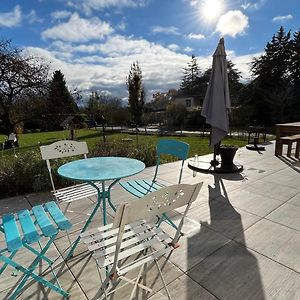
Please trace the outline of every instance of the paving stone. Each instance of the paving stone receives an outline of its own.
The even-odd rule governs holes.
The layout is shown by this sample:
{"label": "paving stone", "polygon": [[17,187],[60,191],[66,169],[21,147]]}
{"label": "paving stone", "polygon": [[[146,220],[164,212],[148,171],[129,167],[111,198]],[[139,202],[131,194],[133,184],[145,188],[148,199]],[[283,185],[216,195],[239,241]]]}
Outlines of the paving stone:
{"label": "paving stone", "polygon": [[248,300],[289,299],[299,299],[300,295],[300,275],[297,273],[247,248],[232,241],[216,252],[207,258],[188,273],[190,277],[218,298],[223,300],[242,299]]}
{"label": "paving stone", "polygon": [[247,247],[252,249],[300,273],[300,232],[294,230],[273,222],[272,222],[265,219],[260,221],[244,232],[242,236],[236,238],[235,240],[239,242],[244,243]]}

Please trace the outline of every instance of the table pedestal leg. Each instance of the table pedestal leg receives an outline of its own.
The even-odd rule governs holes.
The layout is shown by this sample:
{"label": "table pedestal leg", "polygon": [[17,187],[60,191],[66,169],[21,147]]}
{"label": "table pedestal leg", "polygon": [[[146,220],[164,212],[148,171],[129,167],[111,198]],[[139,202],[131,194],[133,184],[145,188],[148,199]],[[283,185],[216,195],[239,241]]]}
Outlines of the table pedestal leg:
{"label": "table pedestal leg", "polygon": [[[80,234],[84,232],[85,232],[87,228],[91,222],[95,214],[99,208],[100,206],[100,202],[98,201],[94,209],[88,219],[80,233]],[[80,235],[79,235],[75,241],[74,242],[66,257],[66,260],[70,259],[72,257],[76,247],[79,242],[81,238]]]}
{"label": "table pedestal leg", "polygon": [[[103,224],[105,225],[107,224],[106,211],[106,201],[107,199],[108,203],[113,210],[116,211],[115,207],[112,203],[110,197],[110,193],[111,187],[119,181],[119,179],[117,179],[111,183],[106,192],[105,187],[105,183],[106,182],[102,181],[102,192],[93,182],[89,182],[89,184],[96,188],[98,193],[97,198],[97,203],[91,214],[87,220],[83,228],[80,233],[80,234],[86,231],[93,218],[100,206],[100,205],[102,201],[103,217]],[[80,235],[79,235],[71,247],[66,258],[66,260],[67,260],[72,257],[75,250],[80,240]]]}

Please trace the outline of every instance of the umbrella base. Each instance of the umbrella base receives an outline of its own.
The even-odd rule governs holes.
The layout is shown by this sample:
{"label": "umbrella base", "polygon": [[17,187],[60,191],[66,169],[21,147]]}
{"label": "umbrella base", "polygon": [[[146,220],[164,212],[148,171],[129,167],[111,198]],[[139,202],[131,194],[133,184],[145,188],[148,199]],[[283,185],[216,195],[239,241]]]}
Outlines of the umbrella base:
{"label": "umbrella base", "polygon": [[212,166],[210,161],[202,161],[200,160],[195,162],[195,160],[194,159],[190,159],[188,163],[188,168],[189,168],[195,172],[206,173],[238,173],[243,171],[243,165],[239,164],[240,163],[234,162],[232,165],[225,167],[221,165],[216,166]]}

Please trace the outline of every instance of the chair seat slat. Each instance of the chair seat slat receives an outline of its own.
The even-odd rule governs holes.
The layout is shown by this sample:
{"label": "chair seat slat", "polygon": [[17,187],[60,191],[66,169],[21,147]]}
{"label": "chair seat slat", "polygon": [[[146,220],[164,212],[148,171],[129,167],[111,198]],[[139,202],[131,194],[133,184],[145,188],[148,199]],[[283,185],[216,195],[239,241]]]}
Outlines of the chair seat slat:
{"label": "chair seat slat", "polygon": [[37,205],[39,206],[34,206],[32,209],[32,211],[40,228],[41,228],[42,232],[46,237],[50,237],[57,233],[57,230],[53,225],[44,209],[41,205]]}
{"label": "chair seat slat", "polygon": [[126,190],[135,196],[140,198],[144,196],[144,194],[140,192],[140,191],[133,187],[127,182],[120,182],[120,185]]}
{"label": "chair seat slat", "polygon": [[56,203],[53,201],[46,203],[45,206],[51,216],[58,227],[62,230],[67,230],[71,228],[72,226],[71,224],[58,207]]}
{"label": "chair seat slat", "polygon": [[154,182],[150,180],[146,179],[143,179],[142,181],[149,185],[151,185],[157,190],[165,187],[165,185],[163,185],[163,184],[156,181]]}
{"label": "chair seat slat", "polygon": [[132,181],[128,181],[128,183],[131,187],[140,192],[143,196],[147,194],[152,191],[151,187],[147,186],[148,187],[143,187],[143,185],[140,185],[138,182],[138,180],[130,180]]}
{"label": "chair seat slat", "polygon": [[19,230],[16,223],[15,216],[12,214],[8,214],[3,216],[2,221],[3,219],[3,226],[7,248],[9,252],[12,252],[22,247],[22,243],[20,235]]}
{"label": "chair seat slat", "polygon": [[[119,252],[118,260],[122,260],[122,259],[130,257],[130,256],[140,252],[153,246],[157,244],[161,243],[161,240],[156,237],[152,238],[154,239],[149,240],[131,248],[120,253]],[[100,267],[104,267],[108,266],[112,264],[114,260],[114,255],[110,255],[110,256],[104,258],[101,252],[98,256],[98,254],[96,251],[93,255],[94,258],[97,259]],[[166,234],[166,238],[169,238],[168,234],[167,236]]]}
{"label": "chair seat slat", "polygon": [[18,214],[19,221],[21,225],[23,233],[24,233],[24,237],[27,243],[31,244],[32,243],[36,242],[40,239],[40,235],[37,231],[36,226],[35,226],[33,221],[28,210],[22,210],[24,211],[19,211]]}
{"label": "chair seat slat", "polygon": [[137,189],[141,188],[143,192],[145,189],[146,193],[153,192],[157,190],[155,186],[154,187],[155,183],[149,180],[150,181],[142,180],[135,180],[135,185],[137,188]]}
{"label": "chair seat slat", "polygon": [[[88,239],[84,240],[84,243],[87,244],[88,248],[92,251],[105,247],[107,247],[115,243],[117,239],[117,232],[107,236],[107,238],[106,238],[102,236],[94,236]],[[123,240],[130,238],[136,235],[140,236],[143,232],[148,233],[150,228],[150,232],[155,232],[153,233],[158,234],[162,232],[162,230],[161,229],[156,227],[151,229],[151,228],[144,224],[145,225],[134,228],[134,230],[129,230],[124,233],[122,237]]]}
{"label": "chair seat slat", "polygon": [[167,254],[173,250],[173,247],[167,246],[169,247],[167,247],[151,253],[150,255],[146,256],[144,256],[138,260],[134,261],[134,262],[120,268],[118,272],[118,275],[121,276],[138,267],[146,263],[152,262],[155,259],[159,258],[164,255]]}
{"label": "chair seat slat", "polygon": [[[117,237],[117,233],[115,230],[115,232],[108,235],[108,238],[102,237],[104,236],[100,234],[98,235],[94,235],[84,240],[84,243],[88,245],[97,243],[100,249],[102,247],[107,247],[107,246],[116,242]],[[142,232],[147,231],[148,231],[149,227],[148,228],[145,224],[144,226],[140,226],[136,228],[134,228],[134,230],[125,231],[122,238],[125,239],[129,238],[134,235],[139,234]]]}
{"label": "chair seat slat", "polygon": [[[118,232],[118,228],[112,229],[113,224],[111,223],[97,228],[95,228],[91,229],[84,232],[80,234],[81,238],[89,238],[93,236],[94,235],[99,234],[108,230],[109,229],[111,229],[115,231],[116,232]],[[130,228],[135,227],[144,223],[146,222],[144,220],[140,220],[135,222],[134,222],[125,226],[125,230],[127,230]]]}
{"label": "chair seat slat", "polygon": [[[95,195],[96,193],[97,195],[97,190],[92,186],[88,184],[83,184],[85,185],[77,186],[73,186],[61,189],[55,190],[57,191],[53,193],[56,194],[74,194],[82,192],[86,192],[93,191]],[[98,186],[98,187],[102,193],[102,188]]]}
{"label": "chair seat slat", "polygon": [[[155,237],[156,237],[160,240],[166,240],[170,238],[167,234],[163,233],[160,232],[156,233],[152,231],[145,232],[147,233],[137,235],[137,234],[133,237],[122,242],[121,247],[121,249],[125,249],[127,247],[131,246],[131,245],[140,243],[142,244],[145,240],[149,239],[149,240],[154,238]],[[115,252],[115,245],[114,245],[110,247],[106,247],[104,250],[100,250],[97,254],[97,255],[101,255],[103,256],[108,255]],[[91,251],[95,251],[98,249],[102,249],[96,244],[90,246],[87,248]]]}

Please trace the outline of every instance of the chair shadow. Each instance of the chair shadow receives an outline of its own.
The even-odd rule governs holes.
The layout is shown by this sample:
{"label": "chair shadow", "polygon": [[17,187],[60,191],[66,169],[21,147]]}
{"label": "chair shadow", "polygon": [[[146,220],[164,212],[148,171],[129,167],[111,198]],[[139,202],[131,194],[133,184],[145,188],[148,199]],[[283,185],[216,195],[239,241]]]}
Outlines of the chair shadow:
{"label": "chair shadow", "polygon": [[[214,186],[208,186],[209,192],[209,199],[210,223],[206,222],[201,222],[201,230],[194,235],[189,237],[187,242],[188,246],[188,263],[189,275],[204,288],[219,299],[249,299],[264,300],[265,297],[258,264],[256,257],[245,247],[244,231],[241,216],[234,208],[231,204],[221,174],[214,174]],[[199,239],[209,247],[213,244],[209,254],[204,254],[203,260],[195,264],[189,256],[195,243],[199,244]],[[191,299],[196,296],[192,291],[188,290],[186,299]],[[244,176],[238,175],[235,180],[242,180]],[[238,238],[238,242],[233,239]]]}
{"label": "chair shadow", "polygon": [[278,160],[279,159],[292,169],[298,173],[300,173],[300,160],[296,159],[296,158],[281,156],[277,156]]}

